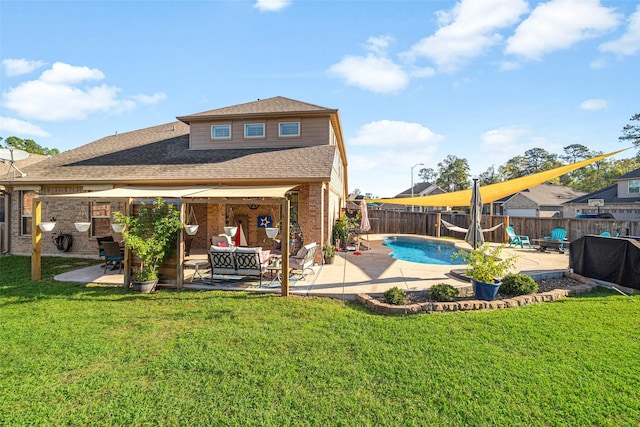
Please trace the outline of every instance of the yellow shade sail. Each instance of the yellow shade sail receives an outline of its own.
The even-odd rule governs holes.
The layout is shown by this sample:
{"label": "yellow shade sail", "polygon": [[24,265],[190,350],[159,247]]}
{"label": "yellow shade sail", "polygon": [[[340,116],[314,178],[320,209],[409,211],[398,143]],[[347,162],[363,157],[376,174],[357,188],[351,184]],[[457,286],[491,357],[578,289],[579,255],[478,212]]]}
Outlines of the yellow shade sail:
{"label": "yellow shade sail", "polygon": [[[510,180],[480,187],[483,203],[489,203],[538,185],[575,170],[619,153],[627,149],[623,149],[610,153],[602,155],[568,165]],[[469,206],[471,197],[471,189],[454,192],[425,196],[384,199],[368,199],[367,202],[404,205],[439,207],[452,206]]]}

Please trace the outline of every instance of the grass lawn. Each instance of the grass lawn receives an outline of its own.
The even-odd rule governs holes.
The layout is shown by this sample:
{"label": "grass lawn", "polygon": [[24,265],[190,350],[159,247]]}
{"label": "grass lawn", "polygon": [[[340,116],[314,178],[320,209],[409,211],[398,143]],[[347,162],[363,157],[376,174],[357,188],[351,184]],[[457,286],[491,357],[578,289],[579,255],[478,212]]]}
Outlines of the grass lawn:
{"label": "grass lawn", "polygon": [[640,425],[640,300],[605,291],[554,302],[504,310],[390,317],[374,315],[359,305],[332,300],[228,292],[162,291],[149,295],[135,294],[120,288],[53,282],[52,273],[67,270],[76,260],[43,257],[43,281],[30,282],[30,257],[0,256],[0,425],[239,425],[388,426],[435,425],[622,426]]}

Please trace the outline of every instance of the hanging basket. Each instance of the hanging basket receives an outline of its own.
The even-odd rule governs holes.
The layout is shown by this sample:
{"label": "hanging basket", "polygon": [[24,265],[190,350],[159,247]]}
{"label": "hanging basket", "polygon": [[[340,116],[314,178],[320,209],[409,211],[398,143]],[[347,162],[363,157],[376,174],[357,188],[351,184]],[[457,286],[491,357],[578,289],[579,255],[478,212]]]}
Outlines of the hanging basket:
{"label": "hanging basket", "polygon": [[194,235],[197,233],[199,226],[200,225],[194,224],[196,225],[186,225],[184,226],[186,234],[190,235]]}
{"label": "hanging basket", "polygon": [[184,227],[186,234],[191,236],[196,234],[198,230],[199,227],[195,213],[192,205],[191,204],[185,226]]}
{"label": "hanging basket", "polygon": [[118,233],[122,233],[125,229],[127,227],[123,224],[116,223],[112,223],[111,226],[114,232]]}
{"label": "hanging basket", "polygon": [[91,225],[91,223],[89,222],[77,222],[73,224],[77,230],[77,231],[81,232],[85,232],[89,230]]}
{"label": "hanging basket", "polygon": [[39,225],[41,231],[45,232],[49,232],[53,230],[56,224],[56,222],[52,221],[49,221],[45,222],[41,222]]}
{"label": "hanging basket", "polygon": [[265,229],[267,237],[271,238],[272,239],[276,237],[279,231],[279,228],[269,227],[265,228]]}

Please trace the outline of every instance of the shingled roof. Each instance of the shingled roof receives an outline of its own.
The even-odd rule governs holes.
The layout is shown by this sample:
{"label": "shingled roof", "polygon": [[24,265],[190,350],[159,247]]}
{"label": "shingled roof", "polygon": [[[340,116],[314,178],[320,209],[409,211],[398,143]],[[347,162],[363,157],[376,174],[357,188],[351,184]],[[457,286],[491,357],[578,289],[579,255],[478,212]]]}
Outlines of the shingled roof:
{"label": "shingled roof", "polygon": [[235,105],[179,117],[177,119],[186,123],[196,120],[200,120],[220,118],[228,118],[238,116],[246,116],[275,115],[301,115],[316,114],[320,113],[325,114],[333,114],[338,112],[334,109],[330,109],[316,105],[279,96],[271,98]]}
{"label": "shingled roof", "polygon": [[24,168],[28,176],[19,179],[21,183],[154,183],[163,181],[179,184],[218,184],[248,182],[306,182],[330,180],[333,162],[338,150],[336,146],[326,145],[296,148],[224,149],[198,150],[189,150],[189,126],[182,122],[174,122],[135,131],[106,137]]}

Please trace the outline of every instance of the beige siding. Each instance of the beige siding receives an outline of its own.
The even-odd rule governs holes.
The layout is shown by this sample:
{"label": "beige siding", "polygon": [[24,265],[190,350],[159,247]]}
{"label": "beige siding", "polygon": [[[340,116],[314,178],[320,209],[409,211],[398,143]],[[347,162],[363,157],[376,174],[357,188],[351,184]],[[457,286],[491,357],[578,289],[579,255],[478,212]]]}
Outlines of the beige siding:
{"label": "beige siding", "polygon": [[[302,147],[320,145],[330,145],[333,133],[330,122],[328,117],[315,117],[293,118],[284,118],[266,119],[230,120],[211,122],[191,122],[190,149],[210,149],[215,148],[219,149],[240,148],[285,147],[297,146]],[[294,137],[280,137],[278,129],[281,122],[300,122],[300,136]],[[244,124],[264,123],[266,138],[244,138]],[[212,124],[226,125],[231,124],[231,139],[211,139],[211,128]]]}

